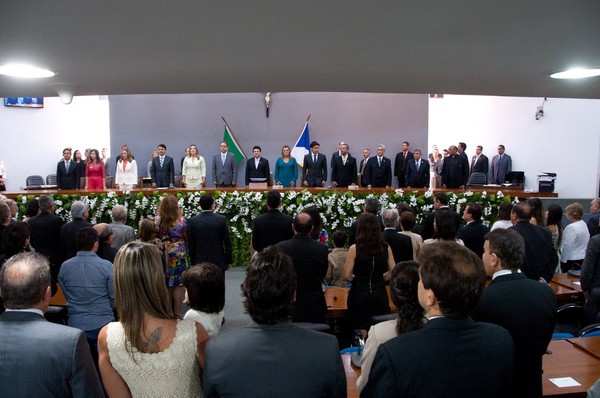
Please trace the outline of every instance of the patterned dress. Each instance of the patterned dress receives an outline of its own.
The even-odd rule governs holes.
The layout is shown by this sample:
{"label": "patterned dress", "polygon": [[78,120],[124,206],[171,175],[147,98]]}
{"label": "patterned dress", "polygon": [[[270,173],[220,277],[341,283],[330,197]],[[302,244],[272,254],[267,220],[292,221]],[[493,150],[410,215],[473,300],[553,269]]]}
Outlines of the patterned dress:
{"label": "patterned dress", "polygon": [[89,190],[99,190],[103,189],[104,183],[103,183],[105,176],[105,168],[102,162],[93,163],[88,161],[86,164],[85,174],[87,178],[87,184]]}
{"label": "patterned dress", "polygon": [[182,216],[178,219],[175,225],[166,230],[160,227],[160,217],[156,217],[155,221],[158,231],[158,238],[165,243],[165,259],[166,267],[165,274],[168,287],[173,287],[182,286],[182,273],[190,267],[190,263],[186,243],[187,239],[186,230],[187,225],[186,221]]}

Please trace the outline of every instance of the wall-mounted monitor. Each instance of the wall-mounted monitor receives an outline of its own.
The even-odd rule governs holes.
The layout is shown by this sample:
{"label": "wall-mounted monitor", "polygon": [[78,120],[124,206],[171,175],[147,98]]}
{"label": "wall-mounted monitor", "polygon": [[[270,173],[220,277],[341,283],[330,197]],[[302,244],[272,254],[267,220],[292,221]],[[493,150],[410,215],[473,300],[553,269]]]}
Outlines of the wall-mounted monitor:
{"label": "wall-mounted monitor", "polygon": [[44,108],[44,97],[15,97],[13,98],[4,98],[4,106],[14,107],[35,108]]}

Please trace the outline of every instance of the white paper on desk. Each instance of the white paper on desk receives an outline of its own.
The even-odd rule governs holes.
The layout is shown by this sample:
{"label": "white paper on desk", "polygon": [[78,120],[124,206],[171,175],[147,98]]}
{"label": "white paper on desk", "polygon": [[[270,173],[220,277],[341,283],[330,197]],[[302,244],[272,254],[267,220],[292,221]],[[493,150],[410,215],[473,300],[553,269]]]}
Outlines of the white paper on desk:
{"label": "white paper on desk", "polygon": [[560,378],[554,378],[548,379],[559,388],[581,386],[581,384],[571,377],[562,377]]}
{"label": "white paper on desk", "polygon": [[581,285],[581,282],[577,281],[571,282],[575,285]]}

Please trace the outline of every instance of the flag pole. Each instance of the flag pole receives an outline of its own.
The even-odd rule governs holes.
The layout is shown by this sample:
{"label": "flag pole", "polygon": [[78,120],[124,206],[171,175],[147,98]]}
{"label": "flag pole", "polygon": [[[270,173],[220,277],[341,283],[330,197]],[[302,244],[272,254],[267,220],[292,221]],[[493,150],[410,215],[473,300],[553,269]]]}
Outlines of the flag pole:
{"label": "flag pole", "polygon": [[[235,136],[233,131],[228,124],[226,120],[222,115],[221,117],[222,119],[225,124],[230,132],[231,132],[231,136],[232,138],[235,142],[237,146],[240,150],[245,158],[247,159],[247,157],[242,147]],[[310,119],[310,114],[309,117]]]}

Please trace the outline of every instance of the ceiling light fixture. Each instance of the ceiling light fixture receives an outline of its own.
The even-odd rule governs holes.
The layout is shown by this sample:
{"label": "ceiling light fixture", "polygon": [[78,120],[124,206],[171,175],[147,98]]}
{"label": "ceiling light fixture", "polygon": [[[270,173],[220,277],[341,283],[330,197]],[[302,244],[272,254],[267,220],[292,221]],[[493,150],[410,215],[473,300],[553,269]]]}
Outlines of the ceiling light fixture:
{"label": "ceiling light fixture", "polygon": [[31,65],[23,64],[8,64],[6,65],[0,66],[0,74],[1,74],[13,77],[24,78],[45,78],[54,76],[56,73],[44,68],[39,68]]}
{"label": "ceiling light fixture", "polygon": [[575,68],[564,71],[553,73],[549,76],[552,78],[559,79],[576,79],[587,78],[591,77],[600,76],[600,68]]}

